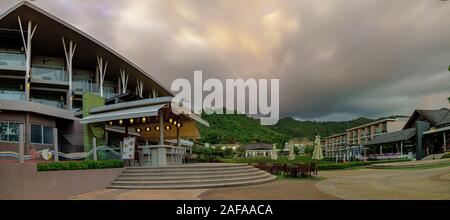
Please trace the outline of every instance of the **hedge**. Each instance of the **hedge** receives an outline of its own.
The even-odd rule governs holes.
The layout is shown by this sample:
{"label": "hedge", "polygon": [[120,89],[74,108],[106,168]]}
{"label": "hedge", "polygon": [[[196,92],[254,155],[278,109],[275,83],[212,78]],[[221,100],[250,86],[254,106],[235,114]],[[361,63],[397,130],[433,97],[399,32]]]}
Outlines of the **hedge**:
{"label": "hedge", "polygon": [[48,171],[69,170],[79,170],[96,169],[117,168],[122,168],[124,163],[120,160],[109,160],[95,161],[89,160],[91,161],[79,161],[61,162],[39,163],[37,165],[37,170],[40,171]]}
{"label": "hedge", "polygon": [[440,158],[443,159],[450,158],[450,153],[447,153],[445,154]]}
{"label": "hedge", "polygon": [[364,161],[352,162],[340,163],[322,164],[318,164],[317,166],[318,170],[329,170],[344,169],[352,167],[360,166],[364,166],[374,164],[386,163],[401,162],[410,161],[410,159],[405,158],[403,159],[381,160],[377,161]]}

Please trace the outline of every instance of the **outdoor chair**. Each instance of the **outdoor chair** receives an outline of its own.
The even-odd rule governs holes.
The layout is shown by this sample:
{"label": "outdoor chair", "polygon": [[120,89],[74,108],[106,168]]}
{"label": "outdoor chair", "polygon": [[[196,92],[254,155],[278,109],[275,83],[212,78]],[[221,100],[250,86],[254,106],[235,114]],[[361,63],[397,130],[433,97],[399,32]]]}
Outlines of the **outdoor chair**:
{"label": "outdoor chair", "polygon": [[309,176],[311,175],[312,171],[311,166],[307,164],[300,164],[302,165],[298,165],[297,175],[300,174],[300,176],[304,177]]}

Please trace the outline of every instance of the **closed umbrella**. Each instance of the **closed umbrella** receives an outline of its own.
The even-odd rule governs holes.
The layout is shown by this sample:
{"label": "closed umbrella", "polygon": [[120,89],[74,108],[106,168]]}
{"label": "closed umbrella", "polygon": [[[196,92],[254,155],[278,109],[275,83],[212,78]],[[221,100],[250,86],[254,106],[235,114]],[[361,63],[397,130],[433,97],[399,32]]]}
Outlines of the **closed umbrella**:
{"label": "closed umbrella", "polygon": [[289,145],[289,158],[287,159],[292,160],[296,159],[295,158],[294,151],[294,146],[293,145]]}
{"label": "closed umbrella", "polygon": [[322,160],[323,158],[322,150],[321,148],[320,137],[318,134],[316,137],[314,150],[313,152],[312,159],[317,160]]}
{"label": "closed umbrella", "polygon": [[277,149],[275,144],[273,144],[273,148],[271,156],[272,161],[273,160],[277,160],[278,158],[277,153]]}

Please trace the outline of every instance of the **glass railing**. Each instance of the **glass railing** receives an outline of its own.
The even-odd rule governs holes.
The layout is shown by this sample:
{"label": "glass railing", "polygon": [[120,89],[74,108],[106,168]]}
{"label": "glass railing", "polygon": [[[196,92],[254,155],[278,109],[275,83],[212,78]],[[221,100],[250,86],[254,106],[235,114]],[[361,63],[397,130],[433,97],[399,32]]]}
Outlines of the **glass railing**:
{"label": "glass railing", "polygon": [[5,100],[25,100],[25,93],[22,91],[16,91],[0,90],[0,99]]}
{"label": "glass railing", "polygon": [[13,70],[25,71],[26,69],[26,57],[24,54],[16,53],[12,53],[0,52],[0,69]]}
{"label": "glass railing", "polygon": [[74,80],[72,84],[73,88],[73,91],[78,93],[91,92],[93,91],[93,87],[94,85],[88,81],[80,80]]}
{"label": "glass railing", "polygon": [[103,96],[106,100],[107,99],[115,97],[116,93],[115,95],[114,88],[106,87],[104,87],[103,90]]}
{"label": "glass railing", "polygon": [[34,102],[50,106],[60,108],[64,108],[64,101],[60,100],[55,100],[39,98],[33,98],[32,96],[31,101]]}
{"label": "glass railing", "polygon": [[32,75],[31,73],[32,79],[51,81],[64,82],[68,82],[68,77],[66,76],[66,72],[64,71],[64,67],[51,66],[41,65],[33,65],[32,70]]}

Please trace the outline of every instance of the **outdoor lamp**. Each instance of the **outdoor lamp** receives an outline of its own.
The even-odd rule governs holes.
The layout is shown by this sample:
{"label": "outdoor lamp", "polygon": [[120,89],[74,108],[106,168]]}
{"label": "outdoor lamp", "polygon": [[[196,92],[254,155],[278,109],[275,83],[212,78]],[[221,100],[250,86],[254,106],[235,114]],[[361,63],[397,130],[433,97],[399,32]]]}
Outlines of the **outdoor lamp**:
{"label": "outdoor lamp", "polygon": [[171,131],[171,126],[167,125],[165,126],[165,130],[169,131],[170,129]]}
{"label": "outdoor lamp", "polygon": [[175,126],[177,125],[177,121],[175,119],[173,122],[174,127]]}
{"label": "outdoor lamp", "polygon": [[149,127],[147,127],[145,128],[146,132],[150,132],[151,130],[151,128]]}
{"label": "outdoor lamp", "polygon": [[160,129],[159,125],[158,127],[157,125],[155,128],[156,131],[159,131]]}
{"label": "outdoor lamp", "polygon": [[119,121],[119,125],[122,125],[123,124],[123,120],[121,118]]}

